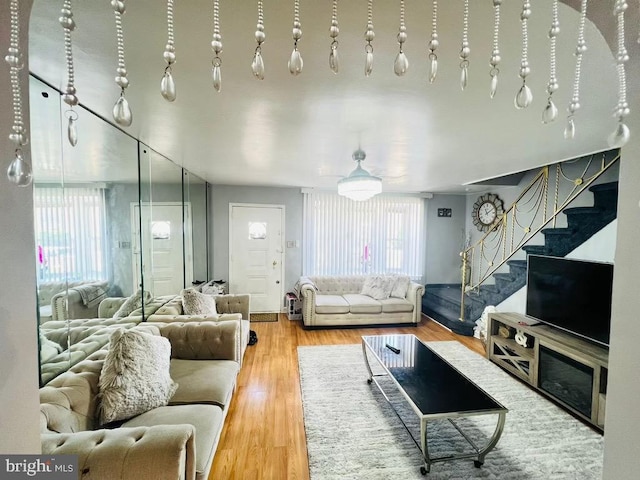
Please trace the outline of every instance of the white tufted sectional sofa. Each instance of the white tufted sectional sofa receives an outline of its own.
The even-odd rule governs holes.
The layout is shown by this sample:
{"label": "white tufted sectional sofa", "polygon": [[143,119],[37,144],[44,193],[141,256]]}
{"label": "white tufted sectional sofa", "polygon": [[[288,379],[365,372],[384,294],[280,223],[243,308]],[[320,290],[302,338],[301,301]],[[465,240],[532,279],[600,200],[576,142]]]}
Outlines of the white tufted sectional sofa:
{"label": "white tufted sectional sofa", "polygon": [[416,324],[420,322],[421,316],[421,299],[425,290],[424,286],[415,282],[410,282],[405,298],[390,298],[378,300],[360,293],[367,277],[363,274],[354,276],[309,276],[301,277],[298,283],[298,287],[302,300],[303,322],[305,327],[324,327],[393,324]]}
{"label": "white tufted sectional sofa", "polygon": [[236,320],[213,322],[193,322],[147,323],[134,328],[156,328],[155,332],[169,339],[171,345],[170,375],[179,387],[167,405],[155,408],[109,428],[99,425],[99,380],[107,349],[100,349],[40,389],[40,416],[42,453],[49,455],[75,454],[79,456],[79,478],[107,480],[171,479],[202,480],[207,479],[235,387],[240,365],[242,347],[240,323]]}

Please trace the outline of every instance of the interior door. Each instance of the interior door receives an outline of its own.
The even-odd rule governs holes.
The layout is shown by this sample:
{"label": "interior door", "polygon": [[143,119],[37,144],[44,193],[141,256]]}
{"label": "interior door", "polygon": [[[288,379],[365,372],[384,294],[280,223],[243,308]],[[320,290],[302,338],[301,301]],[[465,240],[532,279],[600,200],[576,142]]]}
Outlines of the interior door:
{"label": "interior door", "polygon": [[[132,238],[142,242],[134,247],[134,278],[137,286],[141,284],[140,273],[142,271],[144,282],[144,289],[151,292],[153,296],[177,294],[186,286],[191,284],[193,277],[192,250],[190,205],[184,204],[184,225],[183,221],[183,205],[179,203],[154,203],[151,205],[143,203],[141,211],[141,235],[134,234]],[[132,216],[132,224],[137,227],[140,209],[139,205],[134,205]]]}
{"label": "interior door", "polygon": [[236,205],[231,204],[230,209],[230,256],[229,260],[230,270],[230,293],[251,293],[251,312],[279,312],[283,297],[283,240],[284,206]]}

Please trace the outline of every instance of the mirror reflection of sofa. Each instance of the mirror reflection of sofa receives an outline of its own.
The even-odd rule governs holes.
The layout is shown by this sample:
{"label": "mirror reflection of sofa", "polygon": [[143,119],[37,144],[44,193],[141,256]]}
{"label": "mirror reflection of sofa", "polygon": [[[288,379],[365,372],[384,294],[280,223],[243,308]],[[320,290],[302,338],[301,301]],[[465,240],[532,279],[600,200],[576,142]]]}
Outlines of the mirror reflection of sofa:
{"label": "mirror reflection of sofa", "polygon": [[51,320],[94,318],[98,317],[98,308],[101,301],[107,297],[108,282],[100,281],[86,281],[70,282],[63,281],[59,282],[43,282],[38,285],[38,295],[40,310],[41,322]]}
{"label": "mirror reflection of sofa", "polygon": [[98,318],[93,318],[66,320],[52,320],[41,323],[40,328],[41,381],[44,386],[53,379],[106,345],[114,328],[130,328],[146,320],[148,322],[192,322],[234,320],[239,320],[241,325],[242,353],[243,355],[249,339],[250,294],[215,296],[217,314],[201,315],[184,315],[181,295],[169,295],[150,298],[144,306],[137,307],[123,317],[116,316],[124,303],[137,294],[130,297],[108,297],[102,300],[97,309]]}

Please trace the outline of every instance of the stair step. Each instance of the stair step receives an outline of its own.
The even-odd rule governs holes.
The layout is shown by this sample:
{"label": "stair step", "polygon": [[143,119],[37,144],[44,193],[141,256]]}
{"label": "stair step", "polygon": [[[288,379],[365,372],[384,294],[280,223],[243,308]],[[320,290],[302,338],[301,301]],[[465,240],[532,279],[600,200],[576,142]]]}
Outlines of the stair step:
{"label": "stair step", "polygon": [[527,266],[527,261],[525,260],[509,260],[506,262],[509,267],[513,269],[522,269],[526,270]]}
{"label": "stair step", "polygon": [[588,188],[589,191],[594,192],[602,192],[613,191],[618,192],[619,182],[608,182],[604,183],[601,183],[593,185]]}
{"label": "stair step", "polygon": [[423,304],[423,313],[458,334],[466,336],[473,336],[473,329],[475,326],[475,322],[467,320],[463,321],[459,321],[459,314],[455,314],[449,310],[439,305],[427,307]]}
{"label": "stair step", "polygon": [[570,237],[575,234],[575,230],[571,228],[545,228],[540,231],[547,237]]}
{"label": "stair step", "polygon": [[602,184],[592,185],[589,189],[593,194],[594,202],[594,206],[598,208],[612,209],[617,210],[618,190],[618,182],[610,182]]}
{"label": "stair step", "polygon": [[544,255],[547,253],[547,249],[545,246],[537,245],[526,245],[522,248],[527,254]]}

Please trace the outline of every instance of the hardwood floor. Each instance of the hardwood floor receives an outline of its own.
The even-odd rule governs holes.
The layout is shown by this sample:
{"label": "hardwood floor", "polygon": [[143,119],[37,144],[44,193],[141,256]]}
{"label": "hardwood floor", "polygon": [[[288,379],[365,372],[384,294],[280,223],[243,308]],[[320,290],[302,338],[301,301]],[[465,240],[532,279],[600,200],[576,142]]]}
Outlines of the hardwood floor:
{"label": "hardwood floor", "polygon": [[250,327],[257,332],[258,343],[247,348],[237,386],[212,466],[209,480],[244,479],[263,479],[302,480],[309,479],[309,473],[297,357],[297,345],[359,344],[361,335],[374,335],[396,333],[411,333],[425,341],[457,340],[478,353],[485,354],[482,344],[478,339],[456,335],[424,316],[418,327],[308,330],[303,329],[301,321],[289,321],[285,315],[281,314],[278,322],[253,322]]}

